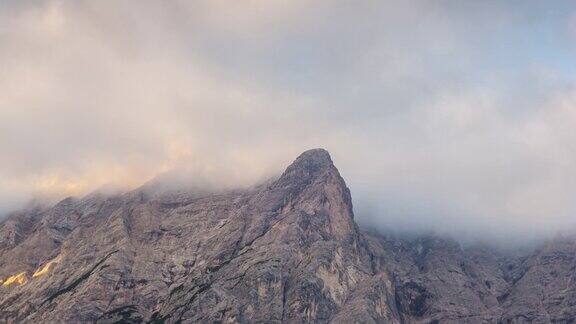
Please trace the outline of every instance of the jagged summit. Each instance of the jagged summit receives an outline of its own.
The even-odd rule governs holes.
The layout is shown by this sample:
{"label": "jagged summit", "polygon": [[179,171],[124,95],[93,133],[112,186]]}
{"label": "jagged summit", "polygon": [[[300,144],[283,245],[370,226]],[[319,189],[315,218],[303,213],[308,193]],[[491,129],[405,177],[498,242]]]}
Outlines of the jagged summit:
{"label": "jagged summit", "polygon": [[573,274],[576,245],[573,240],[553,243],[529,255],[511,256],[484,248],[462,247],[456,242],[442,238],[405,238],[361,232],[354,222],[350,192],[325,149],[314,149],[302,153],[276,181],[254,188],[221,193],[189,194],[175,197],[162,195],[141,199],[133,194],[101,195],[65,200],[51,208],[19,212],[0,223],[0,322],[194,323],[199,322],[246,323],[258,322],[321,323],[477,323],[572,322],[576,317],[576,287]]}
{"label": "jagged summit", "polygon": [[304,152],[294,161],[292,165],[300,166],[304,167],[313,166],[317,167],[328,166],[332,166],[333,164],[331,157],[328,151],[322,148],[314,148],[316,149],[311,149]]}
{"label": "jagged summit", "polygon": [[328,152],[324,149],[320,148],[308,150],[297,157],[291,165],[287,167],[279,182],[290,181],[305,183],[309,180],[309,177],[318,175],[324,171],[333,170],[336,174],[337,171]]}

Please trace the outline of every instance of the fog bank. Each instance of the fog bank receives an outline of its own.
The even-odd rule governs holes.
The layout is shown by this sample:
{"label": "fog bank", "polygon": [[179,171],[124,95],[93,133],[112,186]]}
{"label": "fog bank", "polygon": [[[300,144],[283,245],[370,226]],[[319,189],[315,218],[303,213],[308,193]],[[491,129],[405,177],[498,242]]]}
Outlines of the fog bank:
{"label": "fog bank", "polygon": [[134,188],[168,170],[184,170],[188,178],[226,187],[248,185],[281,172],[300,152],[313,147],[327,148],[353,192],[357,221],[368,226],[415,231],[436,231],[461,236],[541,238],[576,226],[576,146],[576,41],[576,5],[571,1],[367,1],[360,3],[333,1],[111,1],[7,1],[0,4],[0,212],[16,208],[32,197],[81,195],[105,185]]}

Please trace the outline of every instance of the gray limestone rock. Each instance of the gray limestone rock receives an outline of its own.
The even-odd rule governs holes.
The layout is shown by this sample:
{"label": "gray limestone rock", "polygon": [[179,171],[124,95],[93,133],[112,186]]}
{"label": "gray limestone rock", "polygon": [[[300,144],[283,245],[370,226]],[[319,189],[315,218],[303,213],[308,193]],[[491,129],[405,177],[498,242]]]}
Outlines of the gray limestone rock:
{"label": "gray limestone rock", "polygon": [[576,315],[576,286],[573,279],[576,267],[576,240],[567,239],[549,244],[527,255],[512,255],[481,246],[464,247],[450,239],[432,236],[409,238],[361,231],[355,223],[350,192],[326,150],[316,149],[302,153],[278,179],[249,189],[218,192],[154,191],[154,186],[148,185],[129,193],[113,195],[91,195],[81,199],[68,198],[50,208],[36,208],[14,213],[0,224],[0,322],[135,322],[173,323],[188,322],[393,323],[475,323],[572,322]]}

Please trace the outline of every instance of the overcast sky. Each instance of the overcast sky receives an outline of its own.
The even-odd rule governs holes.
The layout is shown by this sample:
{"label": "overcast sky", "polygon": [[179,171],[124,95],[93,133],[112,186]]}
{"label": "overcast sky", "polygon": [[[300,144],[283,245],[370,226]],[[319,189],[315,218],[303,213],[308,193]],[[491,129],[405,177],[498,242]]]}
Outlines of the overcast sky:
{"label": "overcast sky", "polygon": [[357,219],[362,223],[399,229],[432,230],[454,234],[508,237],[541,237],[576,225],[576,4],[572,1],[448,1],[383,0],[378,1],[266,0],[207,1],[93,0],[48,1],[0,0],[0,211],[16,208],[35,195],[80,195],[107,184],[135,187],[162,172],[179,167],[196,178],[228,185],[246,185],[279,172],[302,151],[316,146],[328,149],[352,191]]}

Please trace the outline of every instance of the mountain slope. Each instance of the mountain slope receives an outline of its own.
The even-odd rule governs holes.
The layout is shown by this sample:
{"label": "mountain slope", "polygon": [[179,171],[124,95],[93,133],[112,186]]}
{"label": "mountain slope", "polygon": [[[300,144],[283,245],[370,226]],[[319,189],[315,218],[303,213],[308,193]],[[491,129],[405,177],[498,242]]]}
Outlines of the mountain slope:
{"label": "mountain slope", "polygon": [[574,318],[574,284],[572,280],[575,247],[573,243],[552,244],[529,255],[512,256],[481,246],[464,248],[450,239],[426,236],[411,239],[360,231],[354,220],[350,193],[326,150],[316,149],[305,152],[275,181],[249,189],[216,193],[156,193],[145,187],[127,194],[110,196],[93,195],[80,199],[69,198],[46,210],[35,209],[14,214],[0,225],[0,315],[1,321],[46,322],[181,322],[351,322],[380,323],[479,322],[568,321]]}

